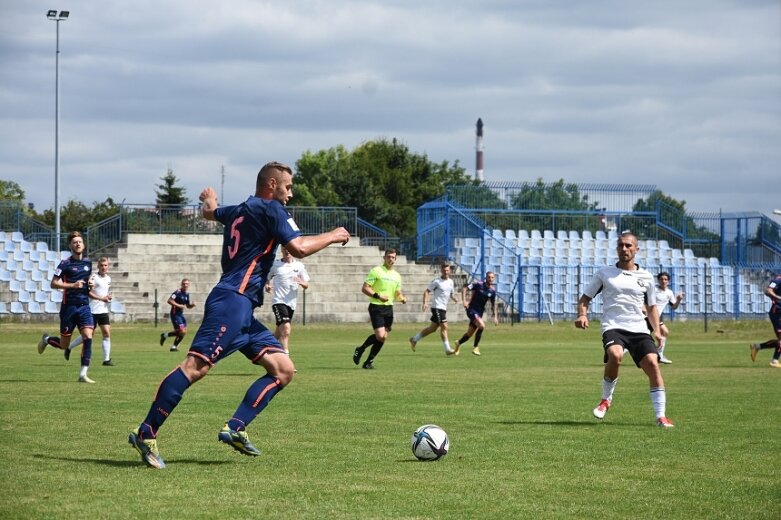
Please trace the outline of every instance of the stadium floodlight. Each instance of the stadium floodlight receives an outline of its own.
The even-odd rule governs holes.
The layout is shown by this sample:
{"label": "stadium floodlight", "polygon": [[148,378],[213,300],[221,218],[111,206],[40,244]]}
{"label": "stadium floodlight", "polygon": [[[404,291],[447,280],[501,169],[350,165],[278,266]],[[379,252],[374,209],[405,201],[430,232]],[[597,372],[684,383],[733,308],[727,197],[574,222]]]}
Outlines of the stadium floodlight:
{"label": "stadium floodlight", "polygon": [[60,190],[59,185],[59,52],[59,22],[68,19],[70,12],[66,11],[48,10],[47,15],[48,19],[56,22],[56,44],[55,67],[55,193],[54,197],[55,215],[55,220],[56,250],[60,252],[61,228],[61,216],[59,200],[59,194]]}

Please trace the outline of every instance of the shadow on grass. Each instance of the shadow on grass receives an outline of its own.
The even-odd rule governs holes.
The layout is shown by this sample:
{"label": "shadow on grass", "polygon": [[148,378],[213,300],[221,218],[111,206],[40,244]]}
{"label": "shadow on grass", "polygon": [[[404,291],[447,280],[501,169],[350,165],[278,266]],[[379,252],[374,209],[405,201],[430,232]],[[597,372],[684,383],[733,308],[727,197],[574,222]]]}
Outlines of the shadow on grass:
{"label": "shadow on grass", "polygon": [[516,421],[507,421],[496,421],[496,423],[510,426],[515,425],[529,425],[552,426],[577,427],[595,428],[596,427],[606,427],[615,428],[613,427],[625,428],[629,427],[634,428],[644,426],[648,424],[628,423],[597,422],[589,420],[585,421],[565,420],[538,420]]}
{"label": "shadow on grass", "polygon": [[[142,467],[147,467],[139,460],[134,461],[107,459],[64,457],[53,456],[42,454],[33,454],[34,458],[45,460],[53,460],[67,462],[72,462],[93,464],[97,465],[115,467],[131,467],[135,466]],[[172,464],[212,465],[232,464],[230,461],[183,459],[167,459],[166,464]]]}

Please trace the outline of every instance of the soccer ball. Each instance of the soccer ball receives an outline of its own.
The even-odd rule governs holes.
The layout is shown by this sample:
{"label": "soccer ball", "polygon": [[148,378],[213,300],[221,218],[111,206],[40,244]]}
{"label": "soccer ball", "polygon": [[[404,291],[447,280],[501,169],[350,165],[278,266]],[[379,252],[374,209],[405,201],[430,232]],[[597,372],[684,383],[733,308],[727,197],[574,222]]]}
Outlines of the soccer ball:
{"label": "soccer ball", "polygon": [[449,439],[446,432],[437,425],[430,424],[419,427],[412,435],[411,440],[411,449],[416,458],[423,461],[428,461],[437,460],[443,457],[448,453],[449,447]]}

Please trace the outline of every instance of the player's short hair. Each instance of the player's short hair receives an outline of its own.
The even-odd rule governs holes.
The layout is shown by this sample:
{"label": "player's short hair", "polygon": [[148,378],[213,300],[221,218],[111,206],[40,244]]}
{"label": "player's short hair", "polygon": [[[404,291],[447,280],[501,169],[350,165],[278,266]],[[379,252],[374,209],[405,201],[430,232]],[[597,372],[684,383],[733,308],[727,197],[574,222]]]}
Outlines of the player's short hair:
{"label": "player's short hair", "polygon": [[73,231],[69,233],[67,237],[67,242],[69,243],[71,242],[73,238],[79,237],[83,238],[83,236],[81,232],[77,231]]}
{"label": "player's short hair", "polygon": [[292,169],[287,165],[283,163],[272,161],[262,166],[258,173],[256,181],[256,190],[260,190],[266,181],[267,182],[276,172],[285,172],[293,175]]}
{"label": "player's short hair", "polygon": [[101,262],[106,262],[108,263],[109,261],[108,257],[104,256],[101,256],[98,260],[98,264],[103,263]]}
{"label": "player's short hair", "polygon": [[396,250],[397,249],[390,248],[388,249],[386,249],[384,253],[384,256],[387,256],[391,254],[397,255],[398,254]]}
{"label": "player's short hair", "polygon": [[667,277],[668,281],[670,278],[670,274],[667,272],[661,272],[657,275],[657,279],[660,280],[661,280],[662,277]]}

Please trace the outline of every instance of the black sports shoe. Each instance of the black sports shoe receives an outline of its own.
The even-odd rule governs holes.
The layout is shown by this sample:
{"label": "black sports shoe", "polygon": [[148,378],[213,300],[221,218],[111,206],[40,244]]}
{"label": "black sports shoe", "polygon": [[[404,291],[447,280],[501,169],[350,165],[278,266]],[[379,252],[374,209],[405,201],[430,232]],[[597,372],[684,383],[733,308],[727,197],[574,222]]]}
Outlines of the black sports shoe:
{"label": "black sports shoe", "polygon": [[373,369],[375,368],[372,361],[366,361],[362,366],[363,369]]}
{"label": "black sports shoe", "polygon": [[165,342],[166,338],[166,333],[161,333],[160,338],[160,343],[159,341],[160,346],[163,346]]}
{"label": "black sports shoe", "polygon": [[114,366],[114,364],[112,360],[110,359],[105,361],[101,364],[104,366]]}
{"label": "black sports shoe", "polygon": [[71,351],[70,349],[66,347],[63,352],[65,360],[68,361],[70,357]]}
{"label": "black sports shoe", "polygon": [[353,360],[354,364],[358,365],[360,362],[360,360],[365,349],[360,346],[358,347],[356,347],[356,348],[353,355]]}

